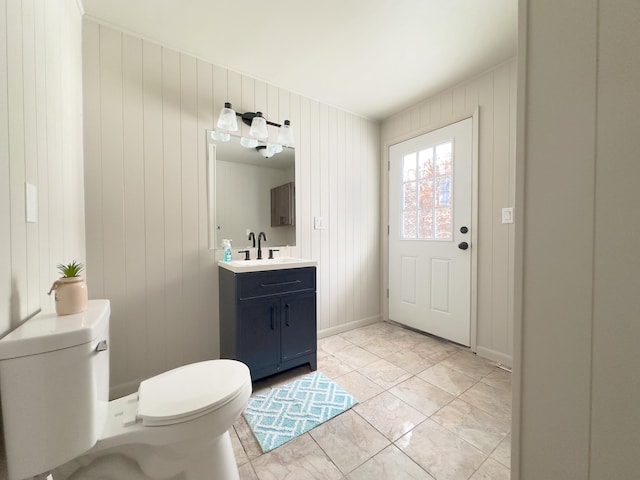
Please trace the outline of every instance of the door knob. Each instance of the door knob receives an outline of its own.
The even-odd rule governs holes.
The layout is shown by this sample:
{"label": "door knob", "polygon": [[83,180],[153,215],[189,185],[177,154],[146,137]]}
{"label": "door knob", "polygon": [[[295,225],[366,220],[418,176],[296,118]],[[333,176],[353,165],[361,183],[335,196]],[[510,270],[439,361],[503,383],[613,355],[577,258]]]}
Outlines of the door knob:
{"label": "door knob", "polygon": [[464,250],[468,249],[469,245],[467,242],[462,242],[458,244],[458,248],[462,250]]}

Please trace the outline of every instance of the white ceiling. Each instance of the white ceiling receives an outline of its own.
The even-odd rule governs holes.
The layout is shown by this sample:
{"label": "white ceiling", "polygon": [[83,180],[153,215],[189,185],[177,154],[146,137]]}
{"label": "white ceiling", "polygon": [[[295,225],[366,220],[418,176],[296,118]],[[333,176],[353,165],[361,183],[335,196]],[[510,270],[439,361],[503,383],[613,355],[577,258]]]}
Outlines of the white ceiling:
{"label": "white ceiling", "polygon": [[517,42],[517,0],[326,0],[314,2],[295,0],[82,0],[87,15],[99,21],[302,95],[372,119],[381,120],[427,97],[488,69],[515,55]]}

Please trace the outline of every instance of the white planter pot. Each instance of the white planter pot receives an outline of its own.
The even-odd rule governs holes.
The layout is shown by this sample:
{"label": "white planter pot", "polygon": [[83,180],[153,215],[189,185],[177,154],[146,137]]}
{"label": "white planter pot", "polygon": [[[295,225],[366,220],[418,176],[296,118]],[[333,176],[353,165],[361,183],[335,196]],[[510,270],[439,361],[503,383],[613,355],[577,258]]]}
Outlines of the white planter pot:
{"label": "white planter pot", "polygon": [[87,309],[88,295],[87,287],[83,277],[63,277],[54,282],[49,293],[55,292],[55,306],[57,315],[68,315],[82,312]]}

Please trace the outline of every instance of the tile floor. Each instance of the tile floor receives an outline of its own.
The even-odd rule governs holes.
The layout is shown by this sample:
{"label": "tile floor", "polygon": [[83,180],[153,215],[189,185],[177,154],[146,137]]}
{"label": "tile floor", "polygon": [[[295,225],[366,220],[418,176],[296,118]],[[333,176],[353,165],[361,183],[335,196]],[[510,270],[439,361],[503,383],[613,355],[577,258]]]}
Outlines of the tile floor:
{"label": "tile floor", "polygon": [[[360,401],[355,407],[274,450],[263,455],[243,416],[230,431],[242,480],[299,480],[312,479],[333,480],[434,479],[509,480],[510,473],[511,374],[463,348],[386,322],[382,322],[318,340],[318,370],[334,380]],[[307,366],[255,383],[253,392],[282,383],[309,372]]]}

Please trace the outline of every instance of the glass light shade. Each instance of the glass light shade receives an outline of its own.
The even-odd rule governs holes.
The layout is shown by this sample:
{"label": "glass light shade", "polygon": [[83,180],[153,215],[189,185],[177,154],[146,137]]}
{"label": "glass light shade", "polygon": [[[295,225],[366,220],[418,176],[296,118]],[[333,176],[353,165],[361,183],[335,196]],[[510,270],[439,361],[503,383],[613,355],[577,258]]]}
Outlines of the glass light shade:
{"label": "glass light shade", "polygon": [[246,148],[254,148],[258,146],[258,142],[256,139],[252,138],[244,137],[243,135],[240,140],[241,145]]}
{"label": "glass light shade", "polygon": [[252,120],[250,130],[250,135],[255,138],[264,140],[268,138],[268,132],[267,125],[266,121],[261,112],[256,112],[256,116]]}
{"label": "glass light shade", "polygon": [[[266,149],[267,155],[265,155],[266,159],[271,157],[277,153],[279,153],[277,147],[280,145],[269,143],[267,143]],[[281,145],[279,149],[282,149]]]}
{"label": "glass light shade", "polygon": [[258,150],[261,155],[265,158],[269,158],[273,156],[275,153],[274,151],[267,146],[266,148],[262,148]]}
{"label": "glass light shade", "polygon": [[238,130],[238,126],[237,122],[236,113],[231,107],[231,103],[225,102],[225,105],[221,111],[218,120],[217,124],[217,128],[223,130],[227,131],[234,132]]}
{"label": "glass light shade", "polygon": [[272,150],[274,153],[275,154],[281,153],[283,151],[283,147],[281,144],[275,143],[267,143],[267,147],[272,149]]}
{"label": "glass light shade", "polygon": [[294,142],[294,137],[293,130],[290,125],[290,120],[285,120],[283,125],[280,128],[278,134],[278,143],[287,146],[294,146],[295,140]]}
{"label": "glass light shade", "polygon": [[229,141],[231,137],[229,133],[224,132],[215,130],[214,130],[210,132],[210,136],[212,140],[217,141],[223,142],[227,142]]}

